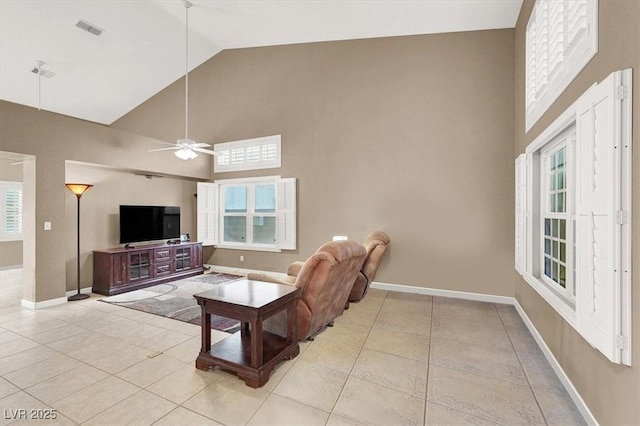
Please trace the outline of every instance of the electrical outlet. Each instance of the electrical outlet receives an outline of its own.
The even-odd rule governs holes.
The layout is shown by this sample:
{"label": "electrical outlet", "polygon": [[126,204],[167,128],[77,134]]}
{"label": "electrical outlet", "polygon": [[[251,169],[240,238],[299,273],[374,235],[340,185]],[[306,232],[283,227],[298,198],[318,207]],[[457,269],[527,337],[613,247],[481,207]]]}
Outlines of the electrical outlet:
{"label": "electrical outlet", "polygon": [[44,230],[47,231],[51,230],[52,229],[51,226],[51,222],[47,221],[45,222],[44,223]]}
{"label": "electrical outlet", "polygon": [[240,262],[243,262],[244,260],[244,256],[242,255],[240,255]]}

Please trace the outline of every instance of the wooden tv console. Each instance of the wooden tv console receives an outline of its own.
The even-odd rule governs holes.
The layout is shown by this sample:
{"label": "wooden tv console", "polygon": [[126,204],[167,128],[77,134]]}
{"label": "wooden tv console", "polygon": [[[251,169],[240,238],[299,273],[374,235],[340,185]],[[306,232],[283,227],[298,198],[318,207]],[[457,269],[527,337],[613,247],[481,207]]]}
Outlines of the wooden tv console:
{"label": "wooden tv console", "polygon": [[93,265],[94,267],[92,292],[106,295],[113,295],[200,274],[204,273],[202,254],[202,243],[191,243],[148,245],[142,245],[128,248],[122,247],[93,251]]}

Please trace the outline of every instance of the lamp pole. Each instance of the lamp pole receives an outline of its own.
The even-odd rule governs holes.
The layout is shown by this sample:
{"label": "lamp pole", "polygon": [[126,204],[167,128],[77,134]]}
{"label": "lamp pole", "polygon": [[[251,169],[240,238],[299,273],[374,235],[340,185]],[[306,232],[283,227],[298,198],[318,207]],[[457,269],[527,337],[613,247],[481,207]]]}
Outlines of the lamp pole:
{"label": "lamp pole", "polygon": [[68,301],[73,301],[82,300],[90,297],[90,294],[81,294],[80,283],[80,215],[80,201],[83,194],[93,186],[88,184],[66,184],[66,187],[70,190],[76,195],[77,199],[77,278],[76,276],[77,284],[77,294],[68,297]]}

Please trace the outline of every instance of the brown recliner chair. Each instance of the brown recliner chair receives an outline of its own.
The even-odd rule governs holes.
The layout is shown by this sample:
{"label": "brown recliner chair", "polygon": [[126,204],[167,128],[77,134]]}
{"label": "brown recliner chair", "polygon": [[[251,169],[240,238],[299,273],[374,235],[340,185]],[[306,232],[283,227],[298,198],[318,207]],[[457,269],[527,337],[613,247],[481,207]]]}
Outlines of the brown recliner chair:
{"label": "brown recliner chair", "polygon": [[390,242],[389,236],[385,233],[381,231],[373,231],[366,239],[364,243],[367,253],[362,269],[356,278],[348,300],[351,302],[356,302],[361,300],[367,292],[370,284],[373,280],[375,276],[384,254]]}
{"label": "brown recliner chair", "polygon": [[[301,289],[301,296],[296,306],[297,340],[303,340],[309,338],[342,314],[356,277],[361,269],[367,253],[365,248],[361,244],[351,241],[337,241],[325,243],[312,256],[303,263],[296,275],[290,275],[282,279],[268,275],[252,273],[248,275],[247,279],[293,285]],[[286,337],[287,324],[286,319],[286,313],[282,312],[265,321],[263,325],[264,330]]]}

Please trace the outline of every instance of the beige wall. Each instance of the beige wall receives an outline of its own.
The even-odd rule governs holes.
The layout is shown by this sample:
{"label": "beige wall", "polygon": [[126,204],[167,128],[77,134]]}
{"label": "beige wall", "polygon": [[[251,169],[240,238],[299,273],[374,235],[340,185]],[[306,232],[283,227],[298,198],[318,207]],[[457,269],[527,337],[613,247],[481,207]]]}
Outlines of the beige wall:
{"label": "beige wall", "polygon": [[633,330],[632,341],[633,367],[626,367],[613,364],[588,344],[533,290],[520,277],[516,281],[516,297],[596,418],[603,425],[626,425],[637,424],[640,417],[640,301],[640,251],[638,247],[640,240],[640,158],[638,146],[640,127],[638,111],[640,107],[640,82],[638,72],[640,68],[640,2],[633,0],[600,0],[599,5],[599,52],[550,109],[528,133],[524,133],[524,32],[534,1],[526,0],[519,18],[515,35],[515,143],[514,156],[522,153],[527,145],[548,126],[592,84],[602,80],[612,72],[620,69],[633,68],[634,74],[633,106],[635,110],[633,127],[635,151],[633,155],[633,235],[634,249],[632,262],[634,267],[632,279],[634,289],[632,302]]}
{"label": "beige wall", "polygon": [[[25,186],[28,177],[33,180],[35,210],[29,213],[30,221],[24,227],[30,227],[30,238],[25,240],[25,246],[29,240],[34,247],[25,247],[26,252],[33,253],[33,259],[24,259],[25,273],[34,273],[33,279],[26,277],[35,286],[25,291],[25,300],[37,302],[64,297],[67,286],[67,252],[60,247],[66,247],[68,241],[75,241],[75,213],[69,218],[65,207],[70,194],[65,187],[66,165],[67,160],[77,161],[110,166],[129,171],[138,170],[193,179],[207,179],[210,175],[210,158],[199,158],[191,162],[181,162],[169,152],[148,153],[147,150],[161,146],[154,140],[104,126],[6,102],[0,100],[0,151],[34,155],[35,159],[25,175]],[[52,231],[44,231],[42,224],[46,221],[52,222]],[[137,190],[125,186],[120,189],[126,193]],[[107,226],[108,218],[105,214],[103,226]],[[100,248],[87,245],[84,249]]]}
{"label": "beige wall", "polygon": [[[0,269],[5,268],[18,266],[22,265],[22,255],[23,245],[21,240],[19,241],[6,241],[0,242]],[[23,178],[22,175],[23,169],[21,164],[15,164],[19,161],[15,159],[11,159],[0,157],[0,181],[22,182]]]}
{"label": "beige wall", "polygon": [[[119,246],[119,208],[120,204],[137,205],[168,205],[181,207],[181,233],[195,234],[196,181],[173,178],[148,178],[128,172],[90,165],[67,163],[66,182],[91,182],[95,185],[81,197],[81,287],[90,287],[93,281],[93,261],[92,250]],[[72,238],[66,238],[66,272],[67,290],[76,289],[77,247],[76,221],[77,213],[77,199],[69,190],[65,199],[67,226]]]}
{"label": "beige wall", "polygon": [[[392,244],[375,280],[389,283],[512,296],[515,276],[513,269],[513,30],[475,32],[308,44],[224,51],[190,74],[190,136],[200,141],[214,143],[282,133],[283,168],[264,171],[217,174],[215,179],[275,174],[298,178],[298,250],[279,254],[217,249],[207,261],[218,264],[240,267],[239,255],[243,255],[245,268],[284,271],[289,262],[309,257],[322,243],[339,233],[361,242],[369,232],[380,229],[390,234]],[[166,138],[182,125],[174,109],[180,107],[183,87],[179,81],[115,123],[116,127],[157,138]]]}

